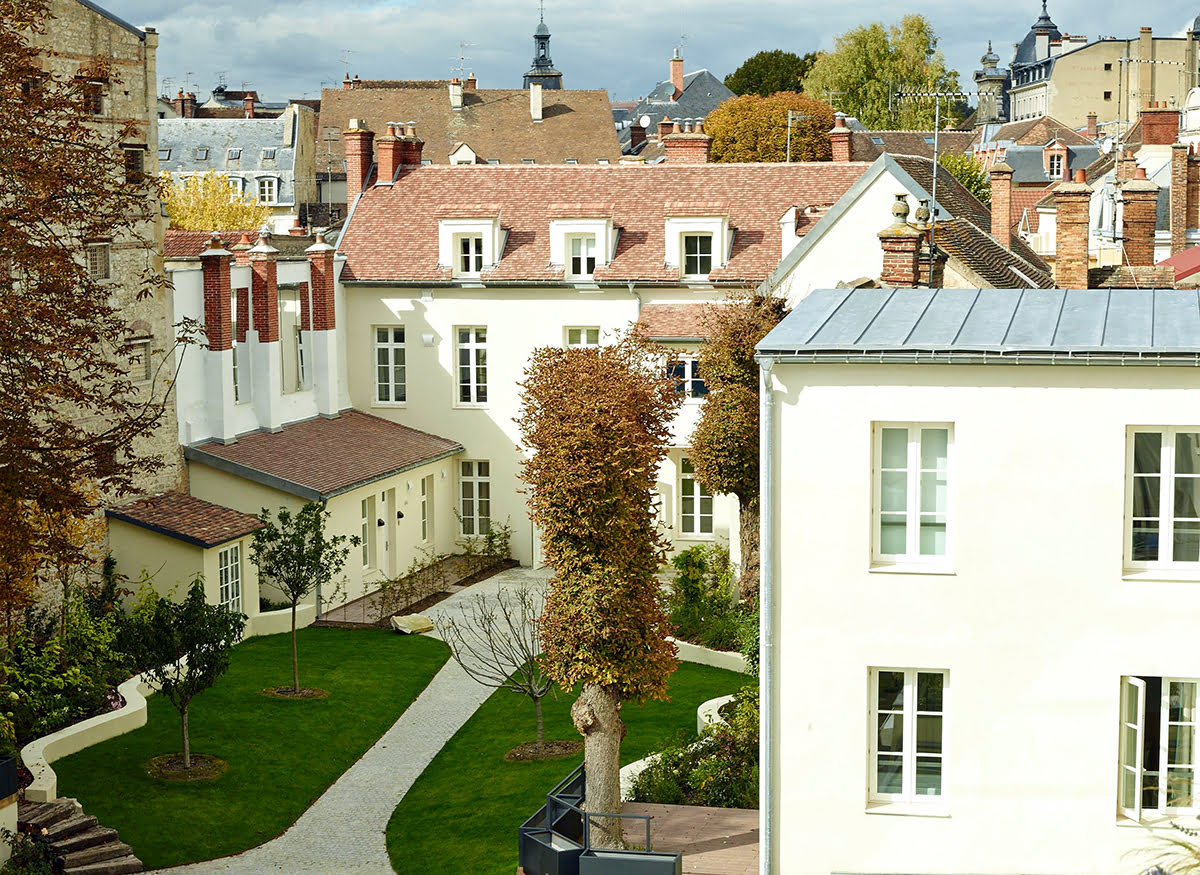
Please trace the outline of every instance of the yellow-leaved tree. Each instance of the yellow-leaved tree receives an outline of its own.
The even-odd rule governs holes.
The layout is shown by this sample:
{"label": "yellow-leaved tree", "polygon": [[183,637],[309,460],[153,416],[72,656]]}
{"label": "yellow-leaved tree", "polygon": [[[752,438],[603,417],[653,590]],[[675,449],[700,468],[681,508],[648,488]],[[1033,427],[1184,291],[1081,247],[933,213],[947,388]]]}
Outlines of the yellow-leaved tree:
{"label": "yellow-leaved tree", "polygon": [[172,183],[169,174],[162,174],[166,179],[165,206],[171,227],[180,230],[258,229],[270,220],[270,208],[259,203],[255,196],[243,196],[233,185],[226,174],[209,171],[188,177],[180,183]]}

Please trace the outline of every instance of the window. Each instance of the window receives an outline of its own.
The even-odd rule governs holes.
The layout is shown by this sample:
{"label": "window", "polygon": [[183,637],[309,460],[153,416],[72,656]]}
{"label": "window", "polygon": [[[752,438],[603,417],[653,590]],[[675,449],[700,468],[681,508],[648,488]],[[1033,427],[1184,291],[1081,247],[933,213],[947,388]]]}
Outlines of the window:
{"label": "window", "polygon": [[152,378],[151,338],[135,338],[129,342],[128,347],[129,363],[129,379],[137,384],[147,382]]}
{"label": "window", "polygon": [[266,160],[272,160],[276,158],[276,149],[272,147],[273,148],[262,148],[262,158]]}
{"label": "window", "polygon": [[600,331],[599,327],[572,327],[566,329],[566,347],[571,348],[594,348],[599,347]]}
{"label": "window", "polygon": [[874,137],[874,135],[871,139],[873,145],[879,146],[883,146],[884,142],[883,138],[879,137]]}
{"label": "window", "polygon": [[1200,430],[1166,428],[1133,432],[1128,450],[1126,511],[1127,527],[1127,563],[1132,567],[1200,569],[1200,494]]}
{"label": "window", "polygon": [[90,82],[85,84],[84,89],[84,95],[85,111],[93,115],[102,115],[104,111],[104,89],[102,84],[97,82]]}
{"label": "window", "polygon": [[268,204],[272,204],[276,201],[277,193],[277,180],[272,177],[258,179],[258,198],[261,203]]}
{"label": "window", "polygon": [[596,265],[596,238],[592,236],[575,236],[568,239],[570,255],[568,267],[570,277],[591,279]]}
{"label": "window", "polygon": [[700,276],[707,277],[712,268],[712,234],[685,234],[683,238],[684,250],[684,257],[683,272],[685,276]]}
{"label": "window", "polygon": [[406,402],[405,330],[403,326],[392,327],[377,327],[375,331],[376,401],[384,403]]}
{"label": "window", "polygon": [[1063,156],[1059,154],[1053,154],[1049,156],[1049,176],[1053,178],[1061,178],[1063,174]]}
{"label": "window", "polygon": [[949,425],[878,425],[875,438],[875,482],[874,559],[885,563],[904,562],[926,562],[948,555],[948,471],[951,430]]}
{"label": "window", "polygon": [[1103,100],[1108,101],[1112,99],[1112,91],[1103,91]]}
{"label": "window", "polygon": [[489,165],[499,165],[501,161],[497,158],[488,158],[485,162]]}
{"label": "window", "polygon": [[713,532],[713,494],[695,476],[694,468],[688,458],[683,458],[681,462],[680,503],[680,529],[682,534],[694,536],[710,536]]}
{"label": "window", "polygon": [[1197,679],[1143,676],[1122,678],[1120,717],[1120,778],[1118,788],[1118,802],[1121,813],[1126,817],[1139,821],[1147,810],[1163,816],[1195,813],[1197,809],[1196,795],[1197,743]]}
{"label": "window", "polygon": [[948,672],[934,669],[871,669],[870,723],[871,727],[869,797],[872,801],[908,802],[932,801],[931,797],[941,797],[943,793],[943,738]]}
{"label": "window", "polygon": [[227,150],[227,160],[240,160],[242,150],[239,148],[231,148]]}
{"label": "window", "polygon": [[109,279],[111,275],[110,256],[111,244],[104,243],[100,244],[91,244],[86,247],[87,255],[87,266],[88,274],[91,279],[102,280]]}
{"label": "window", "polygon": [[487,402],[487,329],[482,327],[457,328],[459,387],[458,399],[460,403],[471,404],[482,404]]}
{"label": "window", "polygon": [[140,148],[124,148],[125,183],[134,185],[141,184],[144,180],[144,150]]}
{"label": "window", "polygon": [[688,355],[680,357],[669,365],[668,375],[676,381],[676,391],[683,394],[688,398],[701,398],[709,393],[707,387],[699,372],[699,361],[697,356]]}
{"label": "window", "polygon": [[483,237],[479,235],[464,235],[457,238],[458,248],[458,275],[478,275],[483,269]]}
{"label": "window", "polygon": [[170,159],[171,152],[171,148],[164,148],[158,150],[158,160],[162,161],[166,161]]}
{"label": "window", "polygon": [[462,530],[463,535],[486,535],[490,530],[490,463],[486,461],[462,461],[460,465],[460,494],[461,498],[460,511]]}
{"label": "window", "polygon": [[219,601],[221,606],[234,613],[241,613],[242,608],[241,597],[241,568],[240,545],[236,544],[219,551],[218,555],[219,575]]}
{"label": "window", "polygon": [[572,158],[570,157],[565,159],[565,164],[572,165],[576,165],[579,163],[577,158]]}
{"label": "window", "polygon": [[934,145],[934,138],[930,136],[924,136],[923,139],[926,145]]}
{"label": "window", "polygon": [[421,479],[420,488],[421,541],[427,544],[430,540],[431,523],[430,504],[433,492],[433,476],[429,475]]}
{"label": "window", "polygon": [[372,495],[361,500],[361,551],[362,567],[371,569],[375,563],[375,497]]}
{"label": "window", "polygon": [[524,165],[531,165],[535,164],[535,158],[522,158],[520,162]]}
{"label": "window", "polygon": [[244,189],[244,180],[239,177],[226,177],[230,189],[231,197],[240,198],[242,197]]}
{"label": "window", "polygon": [[195,151],[195,160],[204,161],[208,159],[209,150],[206,148],[197,148]]}
{"label": "window", "polygon": [[1103,67],[1104,71],[1111,71],[1112,69],[1112,63],[1104,63]]}

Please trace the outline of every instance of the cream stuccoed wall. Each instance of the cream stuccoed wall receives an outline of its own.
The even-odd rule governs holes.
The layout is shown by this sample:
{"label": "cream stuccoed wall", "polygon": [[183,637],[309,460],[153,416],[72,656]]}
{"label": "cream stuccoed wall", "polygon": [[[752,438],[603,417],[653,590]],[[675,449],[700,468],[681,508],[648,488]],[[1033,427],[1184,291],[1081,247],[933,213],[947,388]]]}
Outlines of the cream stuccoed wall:
{"label": "cream stuccoed wall", "polygon": [[[1124,855],[1156,844],[1147,829],[1117,823],[1119,685],[1123,675],[1200,676],[1195,630],[1200,611],[1200,580],[1124,579],[1122,550],[1127,430],[1130,425],[1193,425],[1200,396],[1195,369],[1163,367],[980,365],[811,365],[780,363],[774,366],[776,419],[777,581],[779,748],[772,761],[779,780],[778,872],[827,875],[831,872],[1106,873],[1141,871],[1151,864]],[[952,571],[945,575],[871,570],[872,424],[890,422],[952,423],[954,432],[949,472]],[[929,814],[885,815],[868,807],[868,670],[874,666],[949,670],[945,723],[944,798]]]}

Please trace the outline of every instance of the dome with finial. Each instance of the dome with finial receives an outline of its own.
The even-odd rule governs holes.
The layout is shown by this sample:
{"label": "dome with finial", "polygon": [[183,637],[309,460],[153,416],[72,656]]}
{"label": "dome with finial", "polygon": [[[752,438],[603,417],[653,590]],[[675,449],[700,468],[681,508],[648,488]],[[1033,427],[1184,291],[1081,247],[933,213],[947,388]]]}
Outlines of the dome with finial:
{"label": "dome with finial", "polygon": [[1050,41],[1062,40],[1062,34],[1048,15],[1046,0],[1042,0],[1042,10],[1041,14],[1019,45],[1013,60],[1013,65],[1028,64],[1044,59],[1037,57],[1036,48],[1037,32],[1043,30],[1048,32]]}
{"label": "dome with finial", "polygon": [[993,52],[991,39],[989,40],[986,53],[981,58],[981,63],[984,70],[996,69],[1000,61],[1000,57]]}
{"label": "dome with finial", "polygon": [[1190,32],[1200,38],[1200,14],[1194,20]]}

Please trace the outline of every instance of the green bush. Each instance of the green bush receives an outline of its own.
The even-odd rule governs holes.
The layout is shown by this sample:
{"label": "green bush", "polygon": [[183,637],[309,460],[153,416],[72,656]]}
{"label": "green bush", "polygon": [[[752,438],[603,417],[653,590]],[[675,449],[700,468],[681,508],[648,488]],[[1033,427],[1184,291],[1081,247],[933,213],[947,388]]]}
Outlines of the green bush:
{"label": "green bush", "polygon": [[760,615],[758,599],[756,597],[746,602],[739,631],[739,650],[746,659],[748,673],[753,677],[759,677],[760,633]]}
{"label": "green bush", "polygon": [[672,562],[676,572],[667,601],[669,617],[678,638],[719,650],[734,650],[739,646],[745,611],[734,599],[735,583],[727,549],[717,546],[696,545],[674,556]]}
{"label": "green bush", "polygon": [[0,875],[54,875],[56,858],[54,850],[48,841],[39,835],[29,835],[13,832],[7,829],[0,829],[0,840],[9,845],[11,849],[11,856],[0,869]]}

